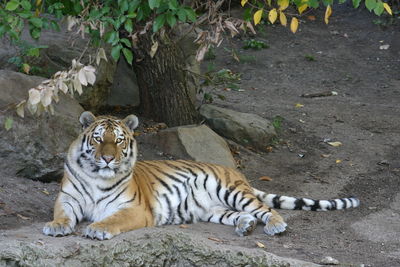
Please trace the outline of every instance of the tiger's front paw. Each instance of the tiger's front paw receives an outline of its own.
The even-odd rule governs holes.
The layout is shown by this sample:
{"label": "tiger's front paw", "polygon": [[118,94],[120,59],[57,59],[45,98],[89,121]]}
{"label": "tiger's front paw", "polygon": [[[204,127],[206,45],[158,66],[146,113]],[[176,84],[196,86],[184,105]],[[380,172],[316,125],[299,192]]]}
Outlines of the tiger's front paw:
{"label": "tiger's front paw", "polygon": [[269,235],[274,235],[285,231],[287,226],[283,219],[277,212],[273,212],[273,213],[268,222],[265,226],[264,228],[264,232]]}
{"label": "tiger's front paw", "polygon": [[58,237],[61,236],[65,236],[70,234],[74,231],[73,226],[70,225],[70,220],[68,219],[64,219],[60,220],[54,220],[50,222],[46,223],[43,229],[43,233],[46,235]]}
{"label": "tiger's front paw", "polygon": [[235,231],[239,236],[246,236],[252,233],[256,227],[257,225],[257,219],[253,216],[250,214],[245,214],[247,215],[242,215],[239,219],[236,226]]}
{"label": "tiger's front paw", "polygon": [[118,232],[120,231],[116,231],[105,225],[101,223],[93,223],[88,226],[87,227],[85,231],[84,236],[88,238],[102,240],[107,240],[120,233]]}

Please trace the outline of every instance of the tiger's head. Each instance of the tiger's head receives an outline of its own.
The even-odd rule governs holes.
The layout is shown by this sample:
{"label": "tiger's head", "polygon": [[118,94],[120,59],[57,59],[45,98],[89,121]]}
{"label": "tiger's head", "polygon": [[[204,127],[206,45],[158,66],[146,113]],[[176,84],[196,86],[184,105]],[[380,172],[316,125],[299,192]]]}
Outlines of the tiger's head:
{"label": "tiger's head", "polygon": [[80,136],[75,144],[75,152],[76,162],[83,172],[92,177],[99,177],[105,179],[110,179],[120,175],[123,175],[131,171],[136,161],[137,155],[137,151],[136,142],[133,136],[133,131],[138,125],[138,118],[134,115],[130,115],[122,120],[108,116],[100,116],[96,117],[90,112],[86,111],[81,114],[79,120],[83,128],[83,132]]}

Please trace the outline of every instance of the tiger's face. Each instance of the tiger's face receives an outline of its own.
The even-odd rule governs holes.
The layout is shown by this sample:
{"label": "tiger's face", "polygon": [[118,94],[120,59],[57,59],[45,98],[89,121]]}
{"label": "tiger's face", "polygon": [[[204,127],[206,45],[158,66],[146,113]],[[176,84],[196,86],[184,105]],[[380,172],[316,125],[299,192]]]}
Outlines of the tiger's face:
{"label": "tiger's face", "polygon": [[91,112],[83,112],[79,118],[84,130],[80,146],[78,159],[77,162],[84,172],[91,176],[100,177],[106,179],[114,178],[119,174],[125,174],[131,170],[136,160],[137,153],[136,142],[133,136],[133,130],[138,126],[138,120],[136,116],[132,115],[127,116],[123,121],[112,117],[100,116],[96,118]]}

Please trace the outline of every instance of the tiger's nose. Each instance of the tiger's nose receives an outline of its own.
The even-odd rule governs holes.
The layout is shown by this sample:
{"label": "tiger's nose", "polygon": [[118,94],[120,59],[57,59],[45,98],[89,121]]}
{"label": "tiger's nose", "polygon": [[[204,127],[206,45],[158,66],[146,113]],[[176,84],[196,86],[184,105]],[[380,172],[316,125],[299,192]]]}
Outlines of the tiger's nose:
{"label": "tiger's nose", "polygon": [[102,157],[103,159],[107,164],[111,162],[114,158],[114,156],[104,155]]}

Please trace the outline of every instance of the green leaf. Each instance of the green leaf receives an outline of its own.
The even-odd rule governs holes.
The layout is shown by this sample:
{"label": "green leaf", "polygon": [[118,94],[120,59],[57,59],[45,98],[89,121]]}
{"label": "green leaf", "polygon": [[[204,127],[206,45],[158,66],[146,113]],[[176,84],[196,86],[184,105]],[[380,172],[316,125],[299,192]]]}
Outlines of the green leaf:
{"label": "green leaf", "polygon": [[164,26],[166,19],[166,15],[164,14],[160,14],[162,15],[157,16],[153,25],[153,32],[157,32],[162,26]]}
{"label": "green leaf", "polygon": [[106,33],[105,38],[106,42],[112,44],[113,44],[117,41],[119,37],[117,32],[115,31],[110,31]]}
{"label": "green leaf", "polygon": [[27,19],[32,16],[32,13],[29,11],[23,11],[25,12],[16,13],[22,18]]}
{"label": "green leaf", "polygon": [[177,21],[175,15],[171,14],[173,13],[168,13],[167,12],[166,17],[167,22],[171,28],[175,26],[173,25],[175,25]]}
{"label": "green leaf", "polygon": [[132,65],[133,58],[133,54],[132,54],[131,50],[130,50],[126,48],[122,48],[122,51],[125,57],[125,58],[130,65]]}
{"label": "green leaf", "polygon": [[186,8],[188,9],[185,9],[186,13],[187,16],[190,21],[195,22],[197,17],[196,13],[190,8]]}
{"label": "green leaf", "polygon": [[346,2],[348,0],[339,0],[339,4],[342,4]]}
{"label": "green leaf", "polygon": [[39,48],[30,48],[32,49],[28,49],[26,53],[27,56],[38,57],[39,57],[40,53],[40,52]]}
{"label": "green leaf", "polygon": [[60,28],[57,22],[53,20],[50,22],[50,24],[52,29],[58,31],[60,31]]}
{"label": "green leaf", "polygon": [[360,4],[361,0],[352,0],[353,6],[354,8],[358,8]]}
{"label": "green leaf", "polygon": [[120,4],[119,7],[120,5],[120,9],[121,13],[123,13],[128,10],[129,6],[128,2],[127,0],[123,0]]}
{"label": "green leaf", "polygon": [[30,2],[26,0],[23,0],[21,3],[22,8],[26,10],[31,10],[32,6]]}
{"label": "green leaf", "polygon": [[365,4],[366,8],[370,11],[375,8],[377,4],[376,0],[365,0]]}
{"label": "green leaf", "polygon": [[29,22],[34,26],[38,28],[42,28],[43,24],[43,23],[42,19],[36,17],[32,17],[34,18],[29,19]]}
{"label": "green leaf", "polygon": [[11,129],[13,125],[13,119],[9,117],[8,116],[5,120],[4,126],[7,131]]}
{"label": "green leaf", "polygon": [[307,5],[311,7],[312,8],[318,8],[319,6],[319,1],[317,0],[308,0]]}
{"label": "green leaf", "polygon": [[32,38],[36,39],[39,39],[41,34],[41,33],[40,29],[36,28],[35,28],[31,30],[30,33],[32,37]]}
{"label": "green leaf", "polygon": [[333,0],[322,0],[322,1],[324,5],[325,6],[332,5],[333,4]]}
{"label": "green leaf", "polygon": [[124,45],[130,48],[132,47],[130,46],[132,46],[130,41],[128,39],[124,38],[123,38],[119,40],[121,41],[120,42],[124,44],[126,44]]}
{"label": "green leaf", "polygon": [[122,45],[120,44],[116,45],[118,46],[113,46],[111,51],[111,55],[115,62],[117,62],[120,56],[121,48],[122,50]]}
{"label": "green leaf", "polygon": [[168,2],[168,6],[170,10],[177,10],[178,8],[178,4],[177,0],[171,0]]}
{"label": "green leaf", "polygon": [[29,10],[31,9],[31,5],[30,1],[24,0],[21,2],[22,9],[23,8],[25,10]]}
{"label": "green leaf", "polygon": [[160,6],[161,0],[150,0],[148,1],[150,9],[158,8]]}
{"label": "green leaf", "polygon": [[382,1],[378,1],[376,7],[374,9],[374,13],[379,16],[383,13],[384,9],[383,3]]}
{"label": "green leaf", "polygon": [[132,21],[133,20],[130,19],[126,20],[126,21],[124,25],[125,30],[130,33],[134,30],[133,29]]}
{"label": "green leaf", "polygon": [[177,11],[178,19],[182,22],[186,22],[186,13],[185,9],[182,8]]}
{"label": "green leaf", "polygon": [[6,4],[6,5],[5,9],[9,11],[13,11],[18,8],[18,7],[20,4],[20,2],[16,0],[12,0],[10,1]]}

